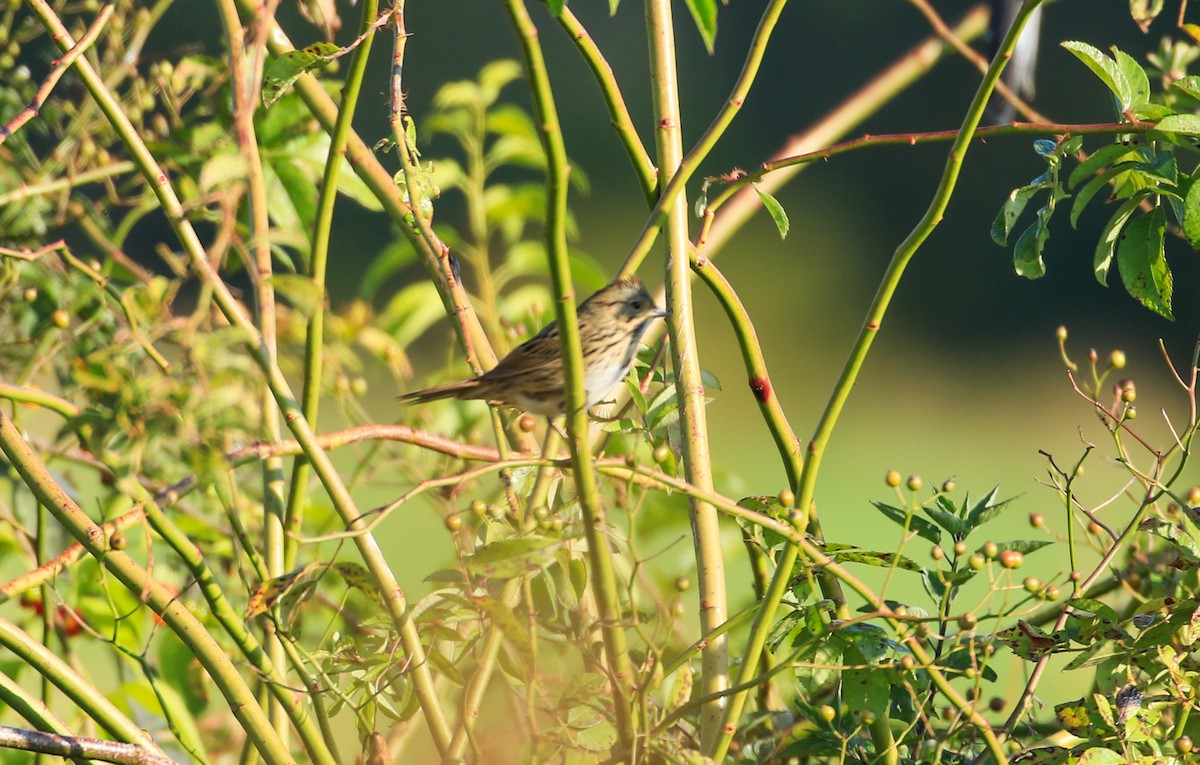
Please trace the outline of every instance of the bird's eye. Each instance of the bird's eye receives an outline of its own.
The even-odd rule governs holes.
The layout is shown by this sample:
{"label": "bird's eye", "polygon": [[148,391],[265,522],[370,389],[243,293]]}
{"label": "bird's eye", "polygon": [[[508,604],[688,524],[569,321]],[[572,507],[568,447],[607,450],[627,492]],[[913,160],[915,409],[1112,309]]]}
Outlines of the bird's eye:
{"label": "bird's eye", "polygon": [[642,304],[640,300],[631,301],[631,307],[635,310],[639,310],[642,308]]}

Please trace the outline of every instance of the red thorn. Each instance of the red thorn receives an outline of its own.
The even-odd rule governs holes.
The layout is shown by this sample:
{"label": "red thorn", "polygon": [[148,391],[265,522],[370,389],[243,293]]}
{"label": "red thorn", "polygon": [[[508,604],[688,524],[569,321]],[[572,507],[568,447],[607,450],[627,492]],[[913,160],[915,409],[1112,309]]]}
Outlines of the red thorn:
{"label": "red thorn", "polygon": [[769,381],[765,378],[756,378],[749,380],[750,387],[756,399],[760,403],[764,403],[771,397],[771,386]]}

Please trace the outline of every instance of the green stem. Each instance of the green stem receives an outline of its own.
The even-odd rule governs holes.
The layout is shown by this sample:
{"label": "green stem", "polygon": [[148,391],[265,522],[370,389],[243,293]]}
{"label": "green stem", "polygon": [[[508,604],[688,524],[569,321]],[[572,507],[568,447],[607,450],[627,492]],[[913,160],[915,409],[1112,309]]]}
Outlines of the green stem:
{"label": "green stem", "polygon": [[[659,187],[666,190],[656,210],[669,199],[669,205],[663,208],[669,249],[666,268],[668,328],[681,426],[683,466],[688,481],[703,491],[712,492],[713,480],[706,415],[706,403],[696,339],[688,254],[690,247],[687,218],[687,201],[680,177],[684,178],[678,76],[675,56],[674,29],[670,0],[646,0],[646,20],[651,62]],[[728,617],[724,554],[717,512],[712,505],[692,497],[689,502],[699,590],[701,636],[710,636]],[[724,635],[713,635],[702,650],[699,692],[703,695],[719,694],[729,686],[728,641]],[[700,709],[700,737],[702,750],[708,751],[716,739],[724,714],[725,698],[716,695]],[[703,156],[732,118],[732,110],[727,109],[728,119],[718,118],[700,143],[703,148],[692,156]],[[763,48],[766,36],[760,32],[769,17],[773,23],[784,3],[779,1],[770,4],[755,44]]]}
{"label": "green stem", "polygon": [[505,0],[525,60],[540,137],[547,157],[547,199],[546,240],[564,370],[567,441],[584,523],[592,574],[589,580],[598,608],[608,668],[612,675],[613,700],[621,753],[637,761],[633,714],[629,702],[636,677],[627,651],[618,586],[606,532],[606,513],[601,501],[596,473],[588,444],[588,414],[585,408],[584,369],[566,239],[566,209],[569,167],[549,79],[535,27],[522,0]]}
{"label": "green stem", "polygon": [[[248,66],[244,35],[234,0],[218,0],[217,4],[227,36],[231,69],[230,87],[232,91],[234,126],[239,148],[246,165],[249,203],[249,245],[252,250],[255,267],[253,278],[257,323],[264,345],[273,361],[277,361],[276,303],[272,277],[273,267],[269,233],[270,226],[265,179],[254,122],[254,116],[258,100],[260,76]],[[282,460],[276,456],[262,461],[264,535],[262,541],[270,575],[279,576],[284,572],[284,482]],[[263,434],[269,443],[281,440],[280,410],[264,385],[260,392],[262,400]],[[281,739],[288,744],[287,713],[283,704],[274,699],[268,706],[268,713]],[[283,648],[268,626],[264,636],[270,663],[280,666],[284,660]],[[147,516],[153,526],[157,515],[162,521],[162,515],[151,503],[147,505]]]}
{"label": "green stem", "polygon": [[[280,740],[223,646],[216,642],[200,621],[171,593],[155,580],[126,553],[110,549],[103,529],[92,521],[53,479],[8,417],[0,411],[0,447],[24,482],[55,517],[90,553],[131,592],[136,593],[162,618],[164,622],[195,654],[227,701],[230,709],[264,759],[273,765],[292,765],[294,761]],[[96,694],[89,689],[82,699],[75,690],[59,685],[75,702],[100,707],[109,703],[95,698]],[[49,659],[59,664],[59,658],[52,656],[28,663],[41,669]],[[134,727],[137,732],[127,734],[130,741],[142,740],[144,733]],[[119,719],[106,714],[106,719]]]}
{"label": "green stem", "polygon": [[117,161],[109,164],[50,181],[27,185],[22,184],[12,190],[0,195],[0,208],[30,197],[47,195],[70,190],[85,185],[135,171],[137,165],[128,161]]}
{"label": "green stem", "polygon": [[0,703],[40,730],[69,736],[73,734],[70,728],[62,721],[40,700],[36,698],[18,683],[6,674],[0,671]]}
{"label": "green stem", "polygon": [[79,415],[80,411],[79,407],[67,400],[41,390],[4,383],[0,382],[0,399],[5,399],[47,409],[66,418],[73,418]]}
{"label": "green stem", "polygon": [[[331,230],[339,180],[354,115],[361,90],[374,35],[368,33],[378,12],[378,0],[364,0],[360,20],[360,35],[365,35],[353,53],[342,90],[342,101],[331,135],[331,139],[318,198],[312,239],[310,277],[323,296],[326,292],[326,279]],[[307,323],[302,398],[303,416],[311,423],[317,423],[319,409],[323,367],[323,340],[325,309],[321,308],[313,312]],[[278,571],[272,567],[272,575],[278,575],[294,566],[297,553],[297,532],[301,528],[311,469],[304,457],[298,457],[293,464],[292,478],[281,528],[288,533]]]}
{"label": "green stem", "polygon": [[615,77],[610,66],[598,47],[576,16],[565,5],[556,19],[577,47],[591,71],[599,87],[613,126],[634,170],[637,179],[648,204],[653,206],[656,201],[659,183],[656,169],[635,128]]}
{"label": "green stem", "polygon": [[653,245],[659,231],[665,223],[684,187],[739,112],[756,77],[770,37],[787,0],[771,0],[766,7],[750,44],[743,67],[725,104],[693,148],[681,160],[669,183],[663,184],[660,171],[660,186],[663,190],[642,231],[619,271],[621,277],[635,273]]}
{"label": "green stem", "polygon": [[[207,562],[200,553],[195,543],[166,516],[150,494],[136,481],[122,482],[121,488],[143,505],[148,523],[179,557],[187,567],[213,617],[227,633],[244,658],[265,681],[265,687],[278,708],[290,721],[299,735],[310,761],[322,765],[336,765],[337,761],[324,737],[299,697],[291,691],[285,678],[276,669],[287,661],[279,638],[272,637],[272,641],[280,645],[279,656],[264,651],[241,614],[234,610]],[[324,702],[315,695],[311,701],[319,707]],[[304,673],[303,665],[293,664],[293,670]]]}
{"label": "green stem", "polygon": [[[799,442],[786,417],[768,373],[764,357],[752,322],[747,311],[730,283],[709,259],[699,257],[692,249],[692,268],[710,289],[721,304],[735,332],[749,379],[749,385],[783,461],[790,489],[794,492],[797,488],[803,465]],[[823,594],[832,600],[839,610],[846,606],[845,596],[837,579],[822,569],[817,574]],[[818,518],[811,518],[810,530],[815,539],[823,538]]]}
{"label": "green stem", "polygon": [[[273,359],[259,332],[207,258],[197,233],[185,216],[181,203],[167,177],[111,93],[104,85],[85,57],[76,61],[76,67],[90,94],[96,100],[156,195],[195,272],[212,290],[212,297],[227,320],[249,338],[247,349],[264,374],[287,423],[312,464],[334,507],[349,529],[360,529],[365,522],[347,487],[318,441],[310,423],[305,419],[290,385]],[[386,606],[412,664],[411,677],[416,695],[439,751],[444,750],[450,739],[449,728],[433,683],[431,670],[415,624],[411,619],[404,594],[373,536],[369,534],[357,534],[354,541]],[[45,0],[28,0],[58,44],[69,48],[72,43],[70,34]],[[254,704],[251,696],[245,703]]]}
{"label": "green stem", "polygon": [[[499,624],[491,623],[486,630],[475,669],[463,692],[460,721],[445,758],[450,761],[461,760],[468,743],[472,738],[482,702],[497,664],[497,658],[505,636],[504,630]],[[498,598],[503,607],[509,609],[514,608],[525,578],[512,578],[505,584]]]}

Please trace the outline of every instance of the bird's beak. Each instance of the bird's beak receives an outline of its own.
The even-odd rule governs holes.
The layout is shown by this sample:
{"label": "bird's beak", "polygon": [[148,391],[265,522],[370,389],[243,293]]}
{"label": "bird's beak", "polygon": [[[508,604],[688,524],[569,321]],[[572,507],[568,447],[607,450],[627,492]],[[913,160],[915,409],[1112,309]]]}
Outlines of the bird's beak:
{"label": "bird's beak", "polygon": [[665,318],[669,316],[669,312],[663,308],[656,308],[652,315],[652,318]]}

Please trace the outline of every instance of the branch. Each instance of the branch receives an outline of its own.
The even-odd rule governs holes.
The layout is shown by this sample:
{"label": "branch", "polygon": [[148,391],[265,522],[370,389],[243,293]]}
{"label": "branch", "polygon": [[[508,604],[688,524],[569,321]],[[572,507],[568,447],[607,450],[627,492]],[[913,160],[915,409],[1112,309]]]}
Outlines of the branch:
{"label": "branch", "polygon": [[0,726],[0,747],[69,758],[86,758],[124,765],[177,765],[176,761],[142,746],[91,738],[66,736],[51,733]]}
{"label": "branch", "polygon": [[76,60],[94,43],[114,12],[114,7],[111,2],[101,6],[92,23],[81,38],[60,58],[54,61],[51,69],[27,106],[6,124],[0,127],[0,145],[24,125],[39,114],[41,108],[61,78]]}

